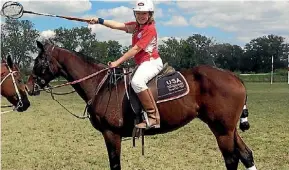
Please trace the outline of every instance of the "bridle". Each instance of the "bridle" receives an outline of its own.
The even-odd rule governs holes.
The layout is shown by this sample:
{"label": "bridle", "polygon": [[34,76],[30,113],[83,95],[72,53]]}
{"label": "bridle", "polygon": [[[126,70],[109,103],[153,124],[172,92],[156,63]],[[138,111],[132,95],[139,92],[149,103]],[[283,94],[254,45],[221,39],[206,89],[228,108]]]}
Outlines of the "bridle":
{"label": "bridle", "polygon": [[[23,102],[18,88],[15,80],[14,74],[20,71],[12,71],[12,70],[7,63],[4,63],[8,69],[9,71],[9,72],[2,80],[2,76],[1,79],[1,87],[2,85],[9,76],[11,76],[13,84],[16,94],[12,96],[17,96],[18,100],[16,107],[15,106],[12,110],[1,112],[1,114],[6,113],[17,110],[19,107],[23,107]],[[1,108],[12,107],[14,106],[12,105],[3,105],[5,106],[1,106]]]}
{"label": "bridle", "polygon": [[[55,100],[59,104],[66,110],[71,114],[76,117],[82,119],[89,118],[89,115],[85,115],[88,107],[92,102],[94,98],[90,99],[87,103],[82,117],[74,114],[71,112],[59,102],[54,98],[52,90],[56,88],[76,84],[96,76],[103,72],[106,72],[106,74],[102,79],[102,80],[95,90],[95,95],[96,95],[104,83],[107,78],[109,74],[109,68],[105,68],[80,79],[74,81],[61,84],[62,85],[51,86],[48,84],[42,89],[40,85],[36,82],[39,82],[43,84],[43,85],[46,83],[45,80],[35,74],[32,74],[32,78],[37,81],[33,81],[33,92],[35,93],[36,91],[40,92],[41,91],[45,91],[50,93],[53,100]],[[52,53],[55,47],[55,44],[51,49],[47,55],[46,51],[49,51],[45,49],[42,57],[39,64],[40,65],[42,70],[41,71],[43,75],[47,69],[48,71],[49,69],[49,75],[50,73],[53,77],[57,77],[55,73],[51,67],[50,62],[53,58]],[[66,72],[57,60],[55,60],[55,62],[60,71],[63,75],[67,76]],[[67,93],[64,93],[59,95],[61,95],[70,94],[71,92]]]}
{"label": "bridle", "polygon": [[[49,74],[53,74],[51,75],[55,76],[53,71],[51,67],[50,66],[50,60],[52,59],[51,55],[55,47],[54,45],[48,55],[46,52],[47,51],[46,49],[43,51],[44,53],[42,58],[41,58],[39,63],[37,64],[41,66],[42,70],[41,69],[42,73],[43,75],[47,69],[48,71],[49,69]],[[43,84],[45,84],[45,80],[38,76],[35,75],[37,74],[33,74],[33,78],[37,80],[34,84],[33,87],[34,85],[39,87],[41,86],[37,83],[39,82]],[[61,65],[58,62],[56,63],[59,65]],[[62,71],[62,67],[60,67],[61,69]],[[33,89],[35,89],[34,86]]]}
{"label": "bridle", "polygon": [[[54,50],[55,46],[54,44],[48,54],[47,53],[48,50],[46,49],[43,50],[42,58],[40,59],[38,64],[36,65],[40,65],[42,74],[43,74],[47,71],[45,70],[49,70],[48,72],[54,77],[56,77],[56,75],[51,66],[50,63],[53,58],[52,54]],[[40,77],[33,73],[32,76],[33,79],[37,81],[33,81],[33,93],[37,91],[42,91],[46,89],[41,89],[41,84],[40,86],[39,81],[43,86],[46,82],[46,81]],[[67,76],[67,74],[66,72],[57,60],[55,60],[55,62],[57,66],[60,70],[61,73],[65,76]],[[48,83],[46,86],[46,87],[50,88],[51,87]]]}

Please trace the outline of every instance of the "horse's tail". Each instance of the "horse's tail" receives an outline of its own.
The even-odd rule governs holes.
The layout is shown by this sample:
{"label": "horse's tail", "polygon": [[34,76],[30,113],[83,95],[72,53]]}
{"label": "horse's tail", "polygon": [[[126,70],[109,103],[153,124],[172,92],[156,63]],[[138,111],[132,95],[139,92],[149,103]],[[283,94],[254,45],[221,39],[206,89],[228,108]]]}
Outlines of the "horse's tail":
{"label": "horse's tail", "polygon": [[[246,93],[246,97],[242,112],[240,119],[240,122],[239,127],[243,132],[249,129],[250,127],[250,125],[248,121],[248,116],[249,114],[247,106],[247,100],[248,96],[247,95],[247,91]],[[239,77],[239,79],[244,86],[245,87],[244,83]]]}

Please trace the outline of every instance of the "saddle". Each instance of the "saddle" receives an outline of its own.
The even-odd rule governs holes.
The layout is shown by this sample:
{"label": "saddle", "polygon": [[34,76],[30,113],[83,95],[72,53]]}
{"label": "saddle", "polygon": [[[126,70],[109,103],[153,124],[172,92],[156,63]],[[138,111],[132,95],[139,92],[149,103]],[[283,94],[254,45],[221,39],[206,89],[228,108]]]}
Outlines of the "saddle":
{"label": "saddle", "polygon": [[[187,82],[183,75],[179,72],[175,70],[172,66],[168,65],[168,63],[165,63],[163,68],[158,75],[157,75],[148,82],[148,87],[151,91],[153,95],[156,102],[156,103],[160,103],[169,101],[177,99],[182,97],[188,94],[189,92],[189,87]],[[128,85],[129,84],[127,92],[128,92],[128,98],[130,102],[132,108],[135,113],[136,114],[140,114],[142,110],[142,106],[136,94],[132,88],[130,84],[131,77],[132,77],[137,69],[137,67],[129,77]]]}

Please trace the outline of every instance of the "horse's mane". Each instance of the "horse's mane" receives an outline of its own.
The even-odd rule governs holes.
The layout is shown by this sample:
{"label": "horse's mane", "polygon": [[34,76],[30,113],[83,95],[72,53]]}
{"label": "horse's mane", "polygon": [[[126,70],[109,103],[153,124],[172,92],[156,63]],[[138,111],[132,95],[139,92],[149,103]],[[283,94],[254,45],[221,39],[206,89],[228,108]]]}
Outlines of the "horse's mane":
{"label": "horse's mane", "polygon": [[99,63],[99,61],[92,57],[84,54],[80,52],[77,52],[73,50],[71,50],[65,49],[73,53],[84,61],[88,63],[97,64]]}
{"label": "horse's mane", "polygon": [[80,52],[77,52],[73,50],[67,50],[73,53],[78,57],[80,58],[85,62],[93,66],[98,65],[100,65],[104,67],[107,67],[107,65],[100,61],[90,56],[84,54]]}

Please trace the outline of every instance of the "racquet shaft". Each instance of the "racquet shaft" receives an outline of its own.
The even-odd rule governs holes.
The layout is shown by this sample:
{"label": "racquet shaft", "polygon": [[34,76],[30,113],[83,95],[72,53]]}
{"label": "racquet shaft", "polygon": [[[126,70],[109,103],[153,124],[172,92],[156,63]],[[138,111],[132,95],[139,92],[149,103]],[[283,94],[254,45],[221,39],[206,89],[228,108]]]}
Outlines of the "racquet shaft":
{"label": "racquet shaft", "polygon": [[85,22],[90,22],[90,20],[89,19],[85,19],[72,17],[63,16],[55,15],[44,13],[38,13],[30,11],[25,11],[24,9],[23,13],[36,14],[37,15],[48,16],[62,18],[70,20],[78,21]]}

